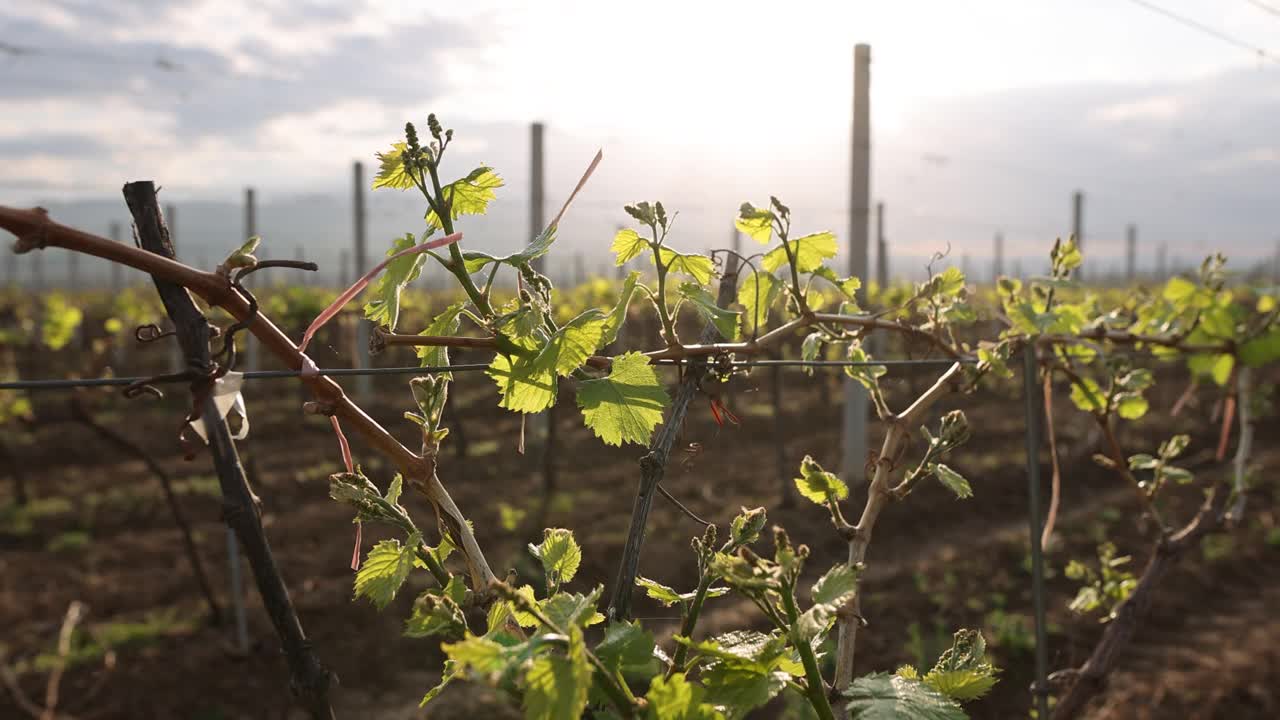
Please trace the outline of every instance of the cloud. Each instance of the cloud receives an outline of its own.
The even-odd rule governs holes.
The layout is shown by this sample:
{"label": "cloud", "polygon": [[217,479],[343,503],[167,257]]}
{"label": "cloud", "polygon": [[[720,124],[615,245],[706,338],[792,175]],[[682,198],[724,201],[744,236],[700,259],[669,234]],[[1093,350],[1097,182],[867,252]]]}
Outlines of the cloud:
{"label": "cloud", "polygon": [[[243,185],[257,185],[278,242],[334,249],[347,243],[350,164],[397,140],[404,122],[436,109],[459,133],[448,173],[459,174],[484,161],[508,178],[490,220],[468,221],[468,242],[507,253],[527,239],[528,130],[522,120],[550,108],[547,204],[553,208],[599,146],[606,160],[562,228],[561,245],[602,258],[624,202],[657,198],[682,212],[677,242],[690,250],[726,245],[733,208],[777,194],[794,208],[799,226],[848,233],[847,71],[847,53],[830,28],[820,28],[821,43],[796,35],[791,45],[813,45],[812,76],[792,78],[790,67],[749,43],[710,57],[692,23],[672,29],[664,49],[632,44],[635,32],[662,32],[667,19],[654,13],[638,25],[601,9],[581,12],[603,23],[590,36],[543,37],[522,24],[527,16],[480,3],[428,11],[413,3],[341,2],[253,2],[249,0],[107,3],[87,1],[8,5],[0,9],[3,34],[41,52],[0,61],[0,157],[5,163],[4,202],[115,197],[123,179],[152,177],[164,184],[169,199],[225,203],[184,218],[192,238],[219,242],[239,235],[235,202]],[[885,202],[895,270],[915,272],[932,252],[951,246],[955,256],[984,257],[995,232],[1003,230],[1010,253],[1037,263],[1054,237],[1070,232],[1070,192],[1086,191],[1086,249],[1097,262],[1117,260],[1126,224],[1138,223],[1145,259],[1162,240],[1189,258],[1213,243],[1237,254],[1268,253],[1276,225],[1274,188],[1280,186],[1279,87],[1273,72],[1249,68],[1175,81],[1060,83],[930,99],[904,80],[925,76],[877,74],[873,101],[894,105],[891,121],[875,126],[873,194]],[[411,197],[377,194],[370,201],[378,232],[420,231],[422,210]],[[717,26],[718,37],[755,27],[758,17],[740,16]],[[80,217],[96,225],[119,204],[110,199]]]}

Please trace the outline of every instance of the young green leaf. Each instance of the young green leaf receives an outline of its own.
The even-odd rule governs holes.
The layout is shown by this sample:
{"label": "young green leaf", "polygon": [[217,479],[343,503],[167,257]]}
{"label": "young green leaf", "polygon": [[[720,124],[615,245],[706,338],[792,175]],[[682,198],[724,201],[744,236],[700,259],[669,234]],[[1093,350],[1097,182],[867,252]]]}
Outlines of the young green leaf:
{"label": "young green leaf", "polygon": [[970,484],[964,477],[954,470],[943,464],[939,463],[932,467],[933,473],[944,486],[955,494],[957,498],[962,499],[972,497],[973,493]]}
{"label": "young green leaf", "polygon": [[[504,670],[514,653],[511,645],[498,642],[495,638],[474,636],[468,632],[461,641],[441,644],[441,648],[455,665],[459,673],[470,671],[479,677],[498,673]],[[503,637],[499,633],[498,638]]]}
{"label": "young green leaf", "polygon": [[607,319],[601,311],[592,309],[582,313],[563,325],[550,339],[541,353],[537,362],[541,364],[552,364],[559,375],[567,376],[580,367],[602,342],[606,331]]}
{"label": "young green leaf", "polygon": [[625,621],[610,624],[605,630],[604,637],[594,650],[595,655],[605,667],[626,675],[630,674],[652,676],[658,667],[657,659],[654,654],[655,640],[652,633],[644,629],[637,623]]}
{"label": "young green leaf", "polygon": [[[819,232],[788,241],[787,244],[796,256],[796,270],[803,273],[812,272],[821,267],[824,259],[835,257],[838,251],[836,238],[832,232]],[[787,250],[780,244],[765,255],[761,262],[762,267],[768,272],[774,272],[788,264]]]}
{"label": "young green leaf", "polygon": [[727,718],[746,718],[750,711],[767,703],[785,688],[790,676],[784,672],[766,670],[761,667],[724,664],[718,664],[701,672],[700,679],[706,690],[706,701],[725,710]]}
{"label": "young green leaf", "polygon": [[441,681],[427,692],[419,702],[419,708],[424,707],[442,693],[448,686],[458,675],[457,663],[450,659],[446,659],[442,671]]}
{"label": "young green leaf", "polygon": [[554,365],[548,366],[537,361],[537,357],[517,357],[514,362],[507,355],[497,354],[486,372],[498,385],[502,398],[499,406],[515,412],[528,413],[539,413],[554,404],[556,397],[557,379]]}
{"label": "young green leaf", "polygon": [[672,272],[679,273],[692,278],[700,285],[706,285],[710,283],[714,275],[714,262],[710,257],[696,254],[683,254],[665,247],[658,247],[658,262]]}
{"label": "young green leaf", "polygon": [[[431,322],[420,334],[426,336],[448,336],[456,334],[460,326],[459,317],[466,304],[465,302],[459,302],[449,306],[434,318]],[[418,346],[414,348],[420,361],[420,365],[424,367],[440,367],[449,365],[449,357],[448,348],[444,346]],[[452,380],[452,373],[441,373],[442,378]]]}
{"label": "young green leaf", "polygon": [[601,623],[606,618],[596,610],[600,596],[603,592],[603,585],[598,585],[592,593],[585,595],[577,593],[557,592],[539,603],[539,609],[554,625],[563,629],[572,626],[584,628]]}
{"label": "young green leaf", "polygon": [[461,607],[465,598],[466,588],[462,576],[455,574],[443,590],[427,590],[415,602],[412,614],[405,624],[404,636],[418,638],[433,636],[462,637],[466,629],[466,620]]}
{"label": "young green leaf", "polygon": [[616,446],[626,442],[641,444],[647,443],[654,429],[662,420],[663,410],[670,400],[647,357],[639,353],[631,352],[615,358],[608,377],[580,382],[577,399],[588,427],[607,444]]}
{"label": "young green leaf", "polygon": [[524,707],[526,720],[561,720],[580,717],[585,709],[591,684],[592,668],[587,658],[581,629],[577,627],[568,628],[569,636],[569,648],[566,656],[544,655],[537,657],[525,675]]}
{"label": "young green leaf", "polygon": [[726,340],[732,341],[737,339],[738,321],[739,313],[719,307],[708,291],[698,284],[685,282],[680,285],[679,292],[684,299],[690,302],[704,320],[712,323]]}
{"label": "young green leaf", "polygon": [[[451,219],[455,220],[464,215],[484,214],[489,202],[496,197],[495,189],[503,186],[503,181],[491,168],[482,166],[474,170],[465,177],[455,181],[441,188],[442,199],[449,204]],[[425,217],[429,228],[439,228],[443,226],[435,210],[429,210]]]}
{"label": "young green leaf", "polygon": [[599,347],[602,348],[616,341],[619,331],[626,321],[628,308],[633,295],[635,293],[640,275],[639,271],[631,271],[625,280],[617,302],[606,318],[604,330]]}
{"label": "young green leaf", "polygon": [[743,507],[740,512],[731,522],[730,534],[731,542],[736,546],[747,546],[758,540],[761,531],[766,523],[766,513],[763,507],[751,509]]}
{"label": "young green leaf", "polygon": [[844,500],[848,494],[848,487],[836,474],[825,471],[811,456],[806,456],[801,463],[801,477],[794,480],[796,486],[801,495],[812,502],[821,505],[825,504],[830,500]]}
{"label": "young green leaf", "polygon": [[1070,395],[1071,400],[1080,410],[1088,412],[1100,412],[1105,409],[1106,399],[1106,394],[1092,378],[1084,377],[1080,382],[1072,384]]}
{"label": "young green leaf", "polygon": [[[365,317],[378,325],[394,330],[398,319],[401,293],[406,285],[418,277],[426,256],[422,252],[398,258],[390,262],[374,284],[371,292],[374,298],[364,306]],[[415,238],[411,233],[395,240],[387,254],[388,258],[417,244]]]}
{"label": "young green leaf", "polygon": [[647,596],[658,601],[666,607],[669,607],[676,603],[681,602],[681,595],[672,588],[668,586],[648,578],[638,575],[634,583],[645,590]]}
{"label": "young green leaf", "polygon": [[812,599],[815,604],[830,604],[843,605],[856,592],[857,584],[857,572],[849,565],[841,563],[834,566],[812,586]]}
{"label": "young green leaf", "polygon": [[942,654],[932,670],[922,679],[925,684],[956,701],[969,701],[985,695],[997,682],[997,672],[985,656],[986,646],[984,638],[978,631],[965,629],[955,633],[952,647]]}
{"label": "young green leaf", "polygon": [[956,702],[918,680],[882,673],[878,673],[855,679],[844,691],[851,720],[967,720],[967,716]]}
{"label": "young green leaf", "polygon": [[763,245],[767,245],[772,238],[772,225],[774,218],[773,212],[766,208],[756,208],[749,203],[743,203],[740,208],[738,217],[735,221],[735,227],[741,232]]}
{"label": "young green leaf", "polygon": [[41,325],[41,338],[46,347],[55,351],[64,348],[74,339],[76,328],[80,326],[83,318],[83,312],[60,293],[51,293],[45,298],[43,318]]}
{"label": "young green leaf", "polygon": [[355,597],[367,597],[378,609],[383,609],[390,603],[407,577],[414,564],[415,548],[421,536],[410,536],[407,545],[401,545],[399,540],[392,539],[379,542],[369,552],[365,561],[357,573],[354,586]]}
{"label": "young green leaf", "polygon": [[723,720],[724,716],[713,706],[705,702],[705,691],[701,686],[691,683],[680,673],[667,678],[659,676],[653,680],[646,695],[648,704],[646,720]]}
{"label": "young green leaf", "polygon": [[407,148],[406,143],[395,143],[390,151],[386,153],[376,153],[381,167],[372,182],[372,189],[386,188],[399,189],[410,189],[416,186],[415,181],[406,170],[403,160],[403,155]]}
{"label": "young green leaf", "polygon": [[832,269],[825,266],[814,269],[813,276],[822,278],[830,283],[835,287],[849,300],[853,300],[857,292],[862,286],[861,280],[857,277],[840,278]]}
{"label": "young green leaf", "polygon": [[1130,420],[1135,420],[1144,416],[1147,412],[1149,408],[1149,403],[1141,394],[1134,392],[1124,392],[1118,394],[1115,398],[1116,409],[1118,413],[1122,418]]}
{"label": "young green leaf", "polygon": [[546,579],[549,587],[556,587],[573,579],[581,563],[582,552],[571,530],[556,528],[544,529],[544,538],[540,545],[528,545],[531,553],[541,561]]}
{"label": "young green leaf", "polygon": [[617,266],[621,266],[640,255],[645,251],[650,249],[649,241],[639,235],[636,230],[625,228],[618,231],[614,238],[610,249],[615,255],[615,262]]}
{"label": "young green leaf", "polygon": [[[846,374],[856,380],[870,391],[878,390],[878,379],[887,373],[887,367],[883,365],[857,365],[855,366],[847,366],[845,370]],[[861,345],[855,343],[850,346],[848,358],[851,362],[862,363],[871,362],[872,358]]]}
{"label": "young green leaf", "polygon": [[746,277],[739,287],[736,300],[746,309],[742,316],[744,331],[748,333],[754,332],[758,329],[764,329],[767,325],[771,307],[780,293],[782,285],[773,274],[757,271]]}

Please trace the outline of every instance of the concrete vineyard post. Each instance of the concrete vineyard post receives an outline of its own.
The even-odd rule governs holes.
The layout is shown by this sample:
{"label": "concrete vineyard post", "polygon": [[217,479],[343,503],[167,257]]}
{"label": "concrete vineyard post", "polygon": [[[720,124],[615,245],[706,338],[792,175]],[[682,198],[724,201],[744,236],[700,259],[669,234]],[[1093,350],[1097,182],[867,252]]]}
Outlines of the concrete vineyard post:
{"label": "concrete vineyard post", "polygon": [[[868,274],[868,252],[871,136],[870,127],[870,73],[871,49],[869,45],[859,44],[854,49],[854,79],[850,194],[849,273],[866,281]],[[869,398],[866,388],[851,378],[846,378],[844,384],[844,410],[842,436],[842,471],[846,480],[852,484],[855,480],[854,475],[864,467],[867,453],[867,418],[869,407]],[[858,292],[858,303],[865,304],[866,290],[864,286]]]}

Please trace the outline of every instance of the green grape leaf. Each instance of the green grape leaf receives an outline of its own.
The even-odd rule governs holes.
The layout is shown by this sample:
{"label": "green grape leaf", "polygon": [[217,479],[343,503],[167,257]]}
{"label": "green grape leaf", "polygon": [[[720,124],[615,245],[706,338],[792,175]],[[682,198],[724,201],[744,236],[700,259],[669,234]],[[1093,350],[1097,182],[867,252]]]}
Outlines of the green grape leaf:
{"label": "green grape leaf", "polygon": [[463,253],[464,263],[463,261],[464,268],[468,275],[472,275],[478,272],[490,264],[506,260],[508,258],[499,258],[485,253],[473,251],[468,251]]}
{"label": "green grape leaf", "polygon": [[529,549],[532,554],[541,561],[548,586],[557,586],[571,581],[578,571],[582,558],[582,552],[571,530],[556,528],[544,529],[544,540],[537,546],[530,544]]}
{"label": "green grape leaf", "polygon": [[727,718],[743,718],[752,710],[768,702],[785,688],[790,676],[786,672],[767,671],[752,667],[724,664],[719,664],[703,671],[699,677],[706,690],[706,702],[725,709]]}
{"label": "green grape leaf", "polygon": [[985,640],[978,631],[963,629],[955,634],[952,646],[942,654],[932,670],[923,678],[924,684],[957,701],[969,701],[985,695],[997,682],[996,670],[987,659]]}
{"label": "green grape leaf", "polygon": [[678,635],[674,636],[675,641],[686,646],[698,656],[710,659],[709,665],[724,662],[738,666],[753,665],[763,669],[772,669],[777,663],[787,645],[782,638],[752,630],[737,630],[699,641],[694,641],[686,637]]}
{"label": "green grape leaf", "polygon": [[958,670],[941,672],[935,671],[928,674],[924,679],[925,684],[942,694],[956,701],[964,702],[976,699],[988,693],[997,682],[997,678],[993,675],[971,670]]}
{"label": "green grape leaf", "polygon": [[650,248],[649,241],[639,235],[636,230],[625,228],[618,231],[614,238],[610,249],[615,255],[615,264],[620,266],[637,257]]}
{"label": "green grape leaf", "polygon": [[403,162],[403,155],[407,148],[406,143],[395,143],[390,151],[386,153],[376,153],[381,167],[372,182],[372,189],[386,188],[399,189],[408,189],[416,187],[415,181],[407,172]]}
{"label": "green grape leaf", "polygon": [[703,319],[714,324],[721,336],[730,341],[736,340],[738,336],[738,324],[739,312],[720,308],[707,290],[698,284],[685,282],[679,286],[679,294],[686,300],[691,303]]}
{"label": "green grape leaf", "polygon": [[1162,296],[1165,300],[1176,304],[1187,300],[1196,293],[1198,289],[1197,285],[1186,279],[1181,277],[1175,276],[1168,280],[1162,294]]}
{"label": "green grape leaf", "polygon": [[423,593],[415,602],[412,614],[406,622],[403,634],[408,637],[421,638],[439,635],[458,637],[463,636],[466,629],[466,620],[461,608],[466,592],[465,583],[461,575],[454,575],[443,591],[429,590]]}
{"label": "green grape leaf", "polygon": [[932,472],[943,485],[955,494],[958,499],[972,498],[973,493],[970,484],[964,477],[954,470],[943,464],[939,463],[932,466]]}
{"label": "green grape leaf", "polygon": [[767,326],[771,307],[782,289],[782,285],[773,274],[757,271],[748,276],[739,286],[736,300],[746,309],[742,316],[744,331],[750,333]]}
{"label": "green grape leaf", "polygon": [[1235,336],[1236,324],[1236,319],[1229,305],[1216,305],[1202,311],[1200,315],[1200,323],[1199,328],[1217,340],[1231,339]]}
{"label": "green grape leaf", "polygon": [[681,602],[681,595],[672,588],[656,581],[642,576],[637,576],[635,584],[645,590],[647,596],[658,601],[665,607],[669,607],[676,603]]}
{"label": "green grape leaf", "polygon": [[448,686],[458,675],[457,663],[450,659],[445,659],[441,681],[435,686],[426,692],[419,703],[419,708],[424,707],[442,693]]}
{"label": "green grape leaf", "polygon": [[740,512],[731,522],[730,535],[732,543],[737,546],[744,546],[752,544],[758,539],[767,519],[765,509],[761,507],[750,509],[743,507]]}
{"label": "green grape leaf", "polygon": [[772,211],[766,208],[756,208],[749,203],[743,203],[740,208],[739,215],[735,220],[736,229],[761,244],[766,246],[772,239],[772,225],[774,218]]}
{"label": "green grape leaf", "polygon": [[[857,366],[847,366],[845,370],[846,374],[856,380],[870,391],[878,390],[878,379],[887,373],[887,367],[883,365],[859,365]],[[851,344],[847,358],[852,362],[866,363],[874,360],[860,344]]]}
{"label": "green grape leaf", "polygon": [[601,311],[592,309],[584,312],[571,320],[554,333],[540,354],[537,363],[553,365],[556,372],[562,376],[567,376],[582,366],[601,343],[605,334],[608,320]]}
{"label": "green grape leaf", "polygon": [[[787,245],[796,256],[796,271],[801,272],[813,272],[822,266],[823,260],[837,256],[837,242],[834,233],[823,231],[787,241]],[[787,251],[781,244],[763,256],[761,264],[765,271],[772,273],[787,265],[788,261]]]}
{"label": "green grape leaf", "polygon": [[944,297],[953,297],[959,294],[965,287],[965,277],[962,271],[951,265],[932,278],[930,285],[934,295]]}
{"label": "green grape leaf", "polygon": [[829,630],[836,617],[839,606],[832,604],[819,604],[810,608],[800,615],[796,625],[792,628],[793,640],[797,644],[802,643],[813,644],[814,640]]}
{"label": "green grape leaf", "polygon": [[[590,310],[578,316],[555,332],[536,354],[518,356],[514,358],[501,354],[496,355],[491,363],[487,373],[497,384],[502,395],[500,406],[509,410],[525,413],[541,412],[556,402],[557,374],[568,375],[580,367],[599,345],[605,331],[606,318],[599,310]],[[538,315],[533,311],[515,314],[503,328],[515,332],[509,339],[519,346],[528,345],[525,340],[535,338],[532,327],[524,327]]]}
{"label": "green grape leaf", "polygon": [[605,630],[604,637],[593,651],[604,666],[615,671],[639,675],[652,673],[657,667],[657,660],[654,653],[656,643],[654,635],[635,622],[625,621],[610,624]]}
{"label": "green grape leaf", "polygon": [[628,205],[624,206],[624,211],[639,222],[648,225],[660,225],[659,216],[665,219],[665,213],[656,212],[654,207],[645,200],[634,205]]}
{"label": "green grape leaf", "polygon": [[801,477],[794,480],[796,486],[801,495],[812,502],[821,505],[825,504],[828,500],[844,500],[848,495],[848,487],[836,474],[825,471],[811,456],[806,456],[801,463]]}
{"label": "green grape leaf", "polygon": [[41,327],[41,336],[44,343],[50,350],[59,350],[69,344],[74,337],[76,328],[80,325],[83,318],[83,313],[79,308],[67,301],[66,297],[60,293],[55,292],[47,296],[44,303],[44,315]]}
{"label": "green grape leaf", "polygon": [[814,270],[812,275],[825,279],[840,291],[848,300],[853,300],[857,292],[862,287],[862,282],[858,277],[852,276],[845,278],[839,278],[835,271],[824,265]]}
{"label": "green grape leaf", "polygon": [[502,672],[518,652],[517,648],[498,642],[496,638],[505,638],[501,633],[491,637],[477,637],[468,632],[461,641],[453,643],[442,643],[440,647],[456,666],[458,674],[469,670],[480,677]]}
{"label": "green grape leaf", "polygon": [[1106,394],[1092,378],[1084,377],[1081,382],[1072,384],[1070,395],[1071,400],[1080,410],[1088,412],[1100,412],[1105,408]]}
{"label": "green grape leaf", "polygon": [[[373,298],[364,307],[365,317],[376,324],[394,331],[398,318],[401,293],[406,285],[416,279],[420,274],[423,263],[426,257],[425,253],[416,253],[392,260],[383,271],[374,284],[371,291]],[[387,255],[389,257],[412,247],[417,243],[413,234],[408,234],[395,240]]]}
{"label": "green grape leaf", "polygon": [[856,590],[857,586],[857,572],[847,564],[840,563],[834,566],[813,585],[811,593],[814,604],[828,604],[843,605]]}
{"label": "green grape leaf", "polygon": [[670,400],[647,357],[640,353],[632,352],[615,358],[608,377],[580,382],[577,399],[588,427],[607,444],[618,446],[625,442],[640,444],[647,443],[655,427],[662,421],[663,411]]}
{"label": "green grape leaf", "polygon": [[[535,628],[540,624],[536,617],[531,613],[517,608],[516,604],[508,602],[508,610],[513,620],[520,626],[526,628]],[[524,585],[517,588],[517,594],[528,600],[531,603],[536,604],[537,602],[534,589],[529,585]]]}
{"label": "green grape leaf", "polygon": [[[495,189],[503,186],[503,181],[492,168],[480,166],[467,175],[441,188],[442,198],[449,203],[451,219],[455,220],[464,215],[484,214],[489,202],[496,197]],[[428,211],[425,217],[428,226],[433,229],[444,227],[434,209]]]}
{"label": "green grape leaf", "polygon": [[[460,315],[467,302],[463,301],[449,306],[434,318],[431,322],[420,334],[426,336],[450,336],[456,334],[460,325]],[[437,367],[446,366],[450,363],[448,349],[444,346],[418,346],[414,348],[422,367]],[[452,381],[452,373],[441,373],[441,377]]]}
{"label": "green grape leaf", "polygon": [[1250,367],[1257,367],[1280,360],[1280,327],[1277,327],[1242,344],[1239,348],[1239,357],[1242,363]]}
{"label": "green grape leaf", "polygon": [[356,575],[354,586],[355,597],[367,597],[378,609],[383,609],[390,603],[406,579],[414,564],[415,548],[421,540],[420,535],[415,534],[409,538],[407,544],[403,545],[396,539],[380,541],[371,549]]}
{"label": "green grape leaf", "polygon": [[1115,398],[1116,409],[1118,413],[1122,418],[1130,420],[1135,420],[1144,416],[1147,412],[1149,408],[1149,403],[1141,394],[1134,392],[1123,392],[1117,394]]}
{"label": "green grape leaf", "polygon": [[663,267],[667,267],[669,272],[679,273],[692,278],[700,285],[706,285],[710,283],[714,275],[714,263],[711,257],[695,254],[683,254],[665,247],[658,247],[658,259]]}
{"label": "green grape leaf", "polygon": [[606,319],[604,330],[599,347],[601,348],[616,341],[620,330],[626,321],[629,304],[636,290],[640,275],[639,271],[632,271],[628,275],[623,284],[618,301],[608,315]]}
{"label": "green grape leaf", "polygon": [[544,655],[537,657],[525,675],[524,707],[526,720],[561,720],[580,717],[586,708],[593,670],[587,658],[581,629],[577,627],[568,628],[569,636],[569,648],[566,656]]}
{"label": "green grape leaf", "polygon": [[573,626],[584,628],[601,623],[606,618],[596,610],[600,596],[603,592],[603,585],[598,585],[594,591],[587,595],[572,593],[558,592],[539,603],[539,609],[558,627],[563,629]]}
{"label": "green grape leaf", "polygon": [[514,266],[526,265],[548,253],[557,236],[557,226],[551,225],[539,233],[525,248],[518,252],[502,258],[500,260]]}
{"label": "green grape leaf", "polygon": [[[826,339],[826,334],[821,331],[817,331],[806,336],[802,342],[801,347],[801,359],[807,362],[817,361],[819,357]],[[807,367],[803,370],[808,374],[813,375],[813,367]]]}
{"label": "green grape leaf", "polygon": [[1054,269],[1060,272],[1068,272],[1080,266],[1084,260],[1075,237],[1071,237],[1066,242],[1056,245],[1051,256]]}
{"label": "green grape leaf", "polygon": [[705,702],[706,692],[700,685],[690,683],[684,675],[677,674],[667,678],[659,676],[653,680],[645,697],[648,703],[646,720],[723,720],[724,716],[712,705]]}
{"label": "green grape leaf", "polygon": [[917,680],[881,673],[877,673],[856,679],[844,691],[844,695],[849,701],[847,705],[851,720],[967,720],[967,716],[956,702]]}
{"label": "green grape leaf", "polygon": [[1223,353],[1215,357],[1210,365],[1209,374],[1212,380],[1219,386],[1225,386],[1230,378],[1234,367],[1235,357],[1229,354]]}
{"label": "green grape leaf", "polygon": [[502,395],[500,407],[516,412],[527,413],[539,413],[554,404],[556,397],[557,380],[554,366],[549,367],[538,363],[537,358],[519,357],[513,362],[507,355],[497,354],[486,372],[497,384]]}

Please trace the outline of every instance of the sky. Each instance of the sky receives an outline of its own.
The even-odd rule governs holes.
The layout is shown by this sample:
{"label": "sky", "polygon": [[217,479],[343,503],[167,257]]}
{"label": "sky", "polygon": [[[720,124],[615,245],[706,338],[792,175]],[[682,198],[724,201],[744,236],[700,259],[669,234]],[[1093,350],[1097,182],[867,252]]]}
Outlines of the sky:
{"label": "sky", "polygon": [[[602,264],[625,202],[653,198],[682,213],[673,242],[690,250],[726,246],[736,206],[777,194],[794,209],[799,230],[831,229],[847,237],[853,46],[872,45],[872,195],[883,204],[894,275],[918,274],[932,252],[945,251],[983,276],[995,232],[1003,232],[1009,258],[1039,264],[1054,237],[1071,232],[1071,192],[1085,192],[1085,245],[1091,263],[1117,268],[1127,224],[1138,225],[1140,266],[1151,267],[1160,243],[1172,259],[1188,264],[1217,248],[1244,264],[1273,256],[1280,229],[1280,0],[863,0],[855,2],[429,2],[209,0],[114,2],[46,0],[0,5],[0,204],[48,206],[63,221],[105,233],[108,222],[128,220],[118,193],[124,180],[155,179],[178,212],[180,254],[211,261],[243,239],[241,193],[253,185],[260,201],[258,228],[273,256],[305,255],[331,268],[350,241],[351,165],[398,140],[404,122],[436,112],[458,136],[445,172],[460,176],[479,163],[491,164],[508,180],[488,217],[462,226],[472,247],[508,252],[528,239],[529,122],[547,124],[547,213],[554,211],[598,148],[606,159],[561,227],[561,257],[583,253],[590,268]],[[420,199],[380,190],[371,197],[371,245],[378,253],[398,234],[422,231]],[[1160,14],[1163,7],[1248,46],[1241,47]]]}

